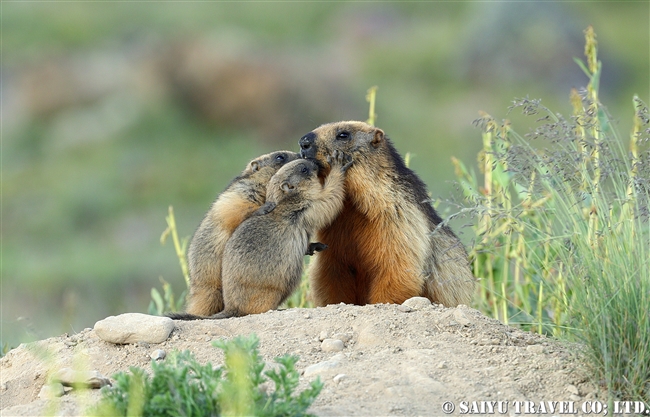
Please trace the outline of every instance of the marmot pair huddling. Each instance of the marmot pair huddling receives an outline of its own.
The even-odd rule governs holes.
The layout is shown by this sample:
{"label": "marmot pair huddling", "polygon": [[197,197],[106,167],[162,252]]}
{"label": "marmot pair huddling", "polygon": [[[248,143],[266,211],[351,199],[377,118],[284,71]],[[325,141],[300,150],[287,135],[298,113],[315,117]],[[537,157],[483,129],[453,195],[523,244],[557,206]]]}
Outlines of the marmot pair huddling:
{"label": "marmot pair huddling", "polygon": [[[318,306],[343,302],[351,304],[400,303],[413,296],[423,296],[449,307],[470,303],[476,283],[470,269],[466,251],[459,240],[432,207],[425,185],[413,171],[406,167],[403,160],[382,130],[362,122],[350,121],[323,125],[299,139],[302,161],[292,152],[280,152],[290,163],[281,168],[276,162],[266,162],[278,153],[269,154],[251,162],[268,171],[252,180],[245,170],[217,199],[194,236],[189,251],[191,285],[187,315],[171,315],[176,318],[225,317],[261,312],[276,308],[298,286],[302,264],[296,281],[296,252],[302,260],[302,253],[329,247],[324,251],[315,254],[309,269],[312,302]],[[304,188],[312,191],[301,196],[310,210],[305,216],[312,230],[306,237],[274,228],[263,231],[246,225],[257,217],[269,216],[260,207],[275,203],[271,184],[280,181],[269,181],[274,172],[286,176],[293,166],[310,163],[318,167],[318,176],[324,179],[324,187],[311,174],[303,178]],[[225,246],[238,248],[238,260],[241,264],[218,271],[221,252],[226,261]],[[263,256],[247,257],[246,253],[264,254],[264,250],[255,251],[255,245],[268,245],[284,255],[282,248],[291,247],[292,256],[267,257]],[[296,199],[276,215],[288,222],[303,213]],[[231,292],[238,300],[260,307],[235,311],[227,306]],[[263,180],[269,182],[268,203],[263,202]],[[269,285],[273,290],[246,290],[252,282],[259,289]],[[326,204],[311,204],[313,198],[327,200]],[[309,244],[310,233],[315,233],[316,244]],[[237,213],[241,216],[226,217],[223,213]],[[232,269],[240,272],[247,271],[230,276]],[[313,221],[320,216],[320,226]],[[344,155],[353,160],[343,162]],[[223,297],[220,279],[223,275]],[[239,198],[229,197],[234,192]],[[247,184],[241,178],[250,178]]]}

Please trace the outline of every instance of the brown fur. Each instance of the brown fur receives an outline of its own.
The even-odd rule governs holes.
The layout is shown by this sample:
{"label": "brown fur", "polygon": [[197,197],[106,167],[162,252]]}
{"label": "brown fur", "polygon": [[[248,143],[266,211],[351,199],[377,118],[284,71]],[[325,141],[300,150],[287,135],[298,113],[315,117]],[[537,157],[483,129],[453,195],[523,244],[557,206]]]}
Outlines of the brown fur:
{"label": "brown fur", "polygon": [[[222,281],[221,269],[222,255],[227,241],[238,226],[264,204],[267,185],[272,176],[285,164],[299,158],[296,153],[288,151],[278,151],[261,156],[251,161],[243,172],[232,181],[213,203],[193,236],[188,253],[190,280],[190,291],[188,296],[187,315],[210,316],[223,310]],[[183,318],[181,314],[175,318]]]}
{"label": "brown fur", "polygon": [[308,160],[296,160],[281,168],[269,181],[266,202],[257,212],[238,227],[226,244],[223,256],[223,293],[225,306],[223,311],[211,317],[222,318],[261,313],[277,308],[299,285],[303,268],[303,257],[309,246],[310,237],[318,230],[327,226],[341,211],[344,195],[343,182],[344,172],[351,164],[345,164],[343,153],[336,152],[330,173],[322,185],[318,177],[318,165]]}
{"label": "brown fur", "polygon": [[300,142],[302,156],[316,161],[324,174],[330,169],[326,156],[336,150],[348,153],[356,163],[347,171],[345,180],[346,196],[343,210],[331,225],[319,231],[316,239],[329,246],[328,250],[316,255],[310,264],[310,277],[313,302],[319,306],[343,302],[362,305],[372,303],[401,303],[412,296],[424,296],[435,302],[450,306],[470,303],[473,294],[476,280],[470,270],[466,252],[459,240],[447,226],[439,226],[442,221],[429,202],[426,186],[413,171],[407,168],[389,139],[382,130],[361,122],[338,122],[321,126],[303,137]]}

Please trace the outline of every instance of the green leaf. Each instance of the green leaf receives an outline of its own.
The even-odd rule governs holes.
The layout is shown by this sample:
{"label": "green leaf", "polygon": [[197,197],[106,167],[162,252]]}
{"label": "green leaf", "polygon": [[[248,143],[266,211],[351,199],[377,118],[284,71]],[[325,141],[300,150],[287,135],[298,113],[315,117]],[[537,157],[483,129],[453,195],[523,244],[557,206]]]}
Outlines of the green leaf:
{"label": "green leaf", "polygon": [[592,74],[590,73],[588,69],[583,62],[579,58],[575,57],[573,59],[576,64],[582,69],[586,76],[590,78],[591,79]]}
{"label": "green leaf", "polygon": [[157,315],[162,315],[164,311],[164,305],[163,300],[159,292],[156,288],[152,288],[151,293],[152,300],[156,305],[156,311]]}

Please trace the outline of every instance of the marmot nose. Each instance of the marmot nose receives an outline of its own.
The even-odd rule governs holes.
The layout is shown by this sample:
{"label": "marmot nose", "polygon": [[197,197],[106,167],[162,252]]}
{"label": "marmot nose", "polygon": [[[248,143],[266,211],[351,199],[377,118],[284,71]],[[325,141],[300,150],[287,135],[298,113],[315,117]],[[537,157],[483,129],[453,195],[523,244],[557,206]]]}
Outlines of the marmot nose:
{"label": "marmot nose", "polygon": [[312,131],[304,136],[299,140],[299,144],[302,150],[308,150],[313,144],[315,140],[316,136]]}

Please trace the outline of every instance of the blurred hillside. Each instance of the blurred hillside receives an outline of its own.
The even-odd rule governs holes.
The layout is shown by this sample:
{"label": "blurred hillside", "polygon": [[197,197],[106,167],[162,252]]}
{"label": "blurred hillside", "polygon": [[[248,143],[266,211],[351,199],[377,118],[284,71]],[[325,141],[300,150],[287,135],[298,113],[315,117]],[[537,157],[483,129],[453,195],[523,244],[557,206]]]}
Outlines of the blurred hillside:
{"label": "blurred hillside", "polygon": [[573,57],[583,57],[583,29],[592,24],[598,32],[603,70],[600,94],[624,132],[629,131],[632,113],[631,96],[636,93],[647,102],[650,88],[649,4],[626,2],[547,2],[484,3],[154,3],[2,3],[2,342],[14,346],[23,341],[82,330],[105,316],[126,311],[146,311],[152,287],[160,287],[159,276],[173,283],[179,293],[184,285],[172,247],[159,245],[168,205],[174,206],[181,235],[191,235],[212,200],[252,157],[281,148],[297,150],[297,139],[315,126],[338,119],[367,119],[366,89],[378,84],[377,121],[402,153],[411,152],[411,164],[429,186],[433,196],[447,198],[453,190],[452,155],[471,163],[480,147],[480,134],[470,125],[480,109],[504,118],[511,99],[528,95],[561,112],[569,114],[568,89],[587,84]]}

